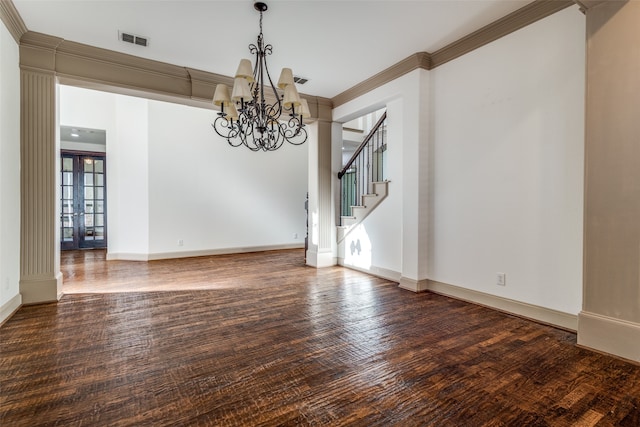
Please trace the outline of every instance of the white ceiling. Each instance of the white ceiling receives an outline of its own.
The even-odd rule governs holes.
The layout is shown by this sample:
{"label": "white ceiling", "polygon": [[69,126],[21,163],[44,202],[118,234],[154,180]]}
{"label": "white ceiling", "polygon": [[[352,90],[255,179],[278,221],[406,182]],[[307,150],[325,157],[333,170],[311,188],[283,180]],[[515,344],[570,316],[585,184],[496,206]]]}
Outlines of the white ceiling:
{"label": "white ceiling", "polygon": [[106,131],[104,130],[85,128],[66,126],[60,126],[60,140],[63,141],[79,142],[93,144],[106,145]]}
{"label": "white ceiling", "polygon": [[[528,4],[531,0],[306,0],[270,0],[263,19],[263,30],[265,42],[273,45],[273,54],[267,59],[273,80],[277,80],[281,67],[291,67],[295,75],[308,78],[309,82],[298,89],[303,93],[331,98],[416,52],[432,52]],[[28,29],[73,41],[178,65],[226,75],[233,75],[241,58],[251,58],[247,45],[255,43],[259,28],[259,14],[253,7],[252,0],[13,0]],[[118,30],[150,38],[150,44],[147,48],[118,41]]]}

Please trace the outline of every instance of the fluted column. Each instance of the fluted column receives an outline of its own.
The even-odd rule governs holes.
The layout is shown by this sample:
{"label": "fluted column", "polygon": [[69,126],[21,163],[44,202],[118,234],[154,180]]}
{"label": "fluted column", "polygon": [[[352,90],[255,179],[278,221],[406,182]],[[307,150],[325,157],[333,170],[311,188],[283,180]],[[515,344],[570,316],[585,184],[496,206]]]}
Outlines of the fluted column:
{"label": "fluted column", "polygon": [[35,48],[21,47],[21,218],[20,231],[21,237],[20,290],[24,304],[56,301],[61,296],[62,276],[60,272],[57,182],[58,151],[56,145],[56,84],[52,58],[55,48],[55,39],[48,37],[45,41],[54,43],[43,43]]}
{"label": "fluted column", "polygon": [[637,41],[640,36],[640,3],[633,1],[589,1],[587,13],[587,75],[585,143],[585,179],[583,307],[578,320],[578,344],[640,362],[640,215],[640,122],[638,118],[640,114],[640,82],[638,75],[640,64]]}
{"label": "fluted column", "polygon": [[307,264],[316,267],[324,267],[336,264],[335,241],[335,221],[333,207],[332,177],[331,138],[331,121],[319,120],[310,126],[309,151],[309,228],[310,236],[309,248],[307,252]]}

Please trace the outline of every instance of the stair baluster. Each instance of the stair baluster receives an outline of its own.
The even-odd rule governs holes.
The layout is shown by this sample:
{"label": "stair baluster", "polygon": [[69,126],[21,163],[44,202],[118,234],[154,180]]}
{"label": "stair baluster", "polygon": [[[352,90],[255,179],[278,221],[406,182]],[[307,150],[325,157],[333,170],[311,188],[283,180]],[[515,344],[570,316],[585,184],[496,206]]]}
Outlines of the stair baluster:
{"label": "stair baluster", "polygon": [[386,111],[380,118],[343,168],[337,175],[341,182],[340,212],[342,217],[353,217],[352,206],[363,206],[363,197],[374,192],[374,182],[384,181],[384,157],[386,149]]}

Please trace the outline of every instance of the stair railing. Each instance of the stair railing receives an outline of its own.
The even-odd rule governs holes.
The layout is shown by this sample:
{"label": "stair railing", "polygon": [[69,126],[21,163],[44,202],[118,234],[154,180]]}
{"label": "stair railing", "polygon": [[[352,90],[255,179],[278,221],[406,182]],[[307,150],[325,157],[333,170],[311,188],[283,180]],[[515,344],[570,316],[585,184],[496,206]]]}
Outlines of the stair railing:
{"label": "stair railing", "polygon": [[338,178],[341,180],[340,189],[341,187],[340,208],[341,216],[352,216],[351,207],[362,204],[362,195],[371,194],[373,190],[373,182],[378,182],[384,180],[384,154],[387,148],[386,135],[386,119],[387,115],[385,111],[346,164],[338,174]]}

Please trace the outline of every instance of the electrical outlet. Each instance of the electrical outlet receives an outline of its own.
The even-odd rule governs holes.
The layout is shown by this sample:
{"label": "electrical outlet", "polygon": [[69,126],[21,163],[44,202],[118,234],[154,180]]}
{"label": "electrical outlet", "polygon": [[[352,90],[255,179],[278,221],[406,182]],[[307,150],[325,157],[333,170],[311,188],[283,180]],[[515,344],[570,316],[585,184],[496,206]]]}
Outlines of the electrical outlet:
{"label": "electrical outlet", "polygon": [[178,241],[178,246],[183,246],[184,244],[183,240],[181,239],[179,240]]}
{"label": "electrical outlet", "polygon": [[496,278],[496,284],[500,286],[506,286],[506,273],[502,273],[498,272]]}
{"label": "electrical outlet", "polygon": [[293,233],[293,239],[298,239],[298,233]]}

